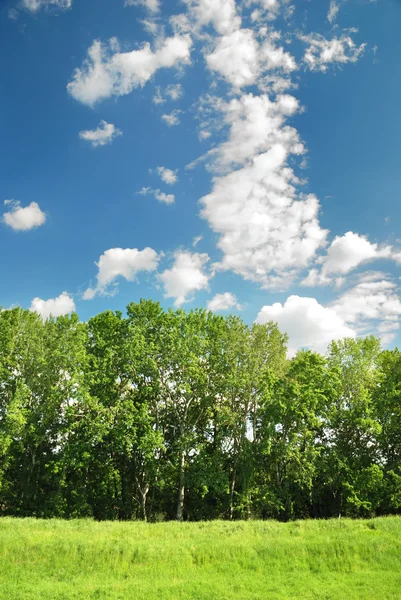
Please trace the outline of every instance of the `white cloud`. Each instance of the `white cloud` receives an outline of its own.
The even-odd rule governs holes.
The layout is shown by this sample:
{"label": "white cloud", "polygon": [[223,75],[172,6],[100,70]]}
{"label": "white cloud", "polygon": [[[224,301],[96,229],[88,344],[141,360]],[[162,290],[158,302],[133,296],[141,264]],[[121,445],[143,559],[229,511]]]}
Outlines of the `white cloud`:
{"label": "white cloud", "polygon": [[379,257],[380,255],[377,244],[371,244],[366,237],[352,232],[348,232],[342,236],[338,236],[334,239],[329,248],[323,262],[323,275],[339,274],[345,274],[355,268],[362,263]]}
{"label": "white cloud", "polygon": [[159,261],[159,257],[156,251],[148,247],[141,251],[135,248],[131,249],[113,248],[105,251],[96,264],[98,268],[97,280],[97,284],[96,288],[88,288],[82,298],[88,300],[99,294],[107,294],[110,290],[112,284],[116,285],[115,281],[118,277],[122,277],[128,281],[134,281],[139,272],[151,272],[157,269]]}
{"label": "white cloud", "polygon": [[171,185],[175,184],[178,180],[177,171],[174,171],[170,169],[160,166],[158,167],[157,168],[157,172],[160,177],[165,184]]}
{"label": "white cloud", "polygon": [[162,93],[160,86],[157,86],[155,95],[153,97],[153,103],[157,105],[160,105],[165,103],[166,101]]}
{"label": "white cloud", "polygon": [[310,271],[307,277],[302,283],[302,285],[313,287],[317,285],[326,285],[331,283],[334,275],[344,275],[355,269],[359,266],[373,260],[384,258],[391,258],[398,262],[401,260],[400,253],[396,251],[390,246],[386,245],[380,246],[376,243],[370,243],[366,236],[365,236],[350,231],[342,236],[335,237],[328,250],[326,256],[320,258],[318,261],[322,266],[320,271],[315,268]]}
{"label": "white cloud", "polygon": [[193,239],[192,246],[195,247],[203,240],[203,236],[199,235],[201,236],[197,236]]}
{"label": "white cloud", "polygon": [[231,270],[264,286],[284,288],[291,282],[299,269],[305,268],[314,257],[317,251],[325,242],[327,231],[321,228],[318,221],[319,203],[315,196],[299,194],[295,186],[301,184],[287,163],[291,155],[300,155],[304,150],[296,130],[285,125],[285,118],[296,111],[299,103],[290,96],[279,96],[274,104],[265,96],[246,95],[225,105],[226,119],[231,125],[229,138],[212,155],[218,168],[224,171],[241,162],[245,164],[242,168],[214,179],[212,192],[201,199],[202,208],[201,216],[206,219],[213,230],[220,235],[218,246],[224,254],[219,269]]}
{"label": "white cloud", "polygon": [[165,97],[160,86],[156,86],[156,93],[153,98],[153,102],[157,105],[165,104],[166,100],[165,95],[172,101],[177,101],[182,97],[183,93],[183,88],[181,84],[169,84],[164,91]]}
{"label": "white cloud", "polygon": [[173,204],[175,201],[175,195],[173,194],[167,194],[156,189],[155,194],[155,198],[160,202],[167,204]]}
{"label": "white cloud", "polygon": [[206,56],[207,63],[210,69],[217,72],[225,78],[234,88],[238,88],[255,84],[259,73],[259,56],[258,58],[259,47],[252,30],[246,29],[242,29],[222,37],[218,41],[215,50],[210,54]]}
{"label": "white cloud", "polygon": [[192,300],[194,292],[207,289],[210,276],[205,273],[205,267],[209,259],[208,255],[188,252],[179,250],[174,255],[175,262],[172,268],[165,271],[159,276],[164,285],[166,298],[175,298],[175,305],[179,306]]}
{"label": "white cloud", "polygon": [[3,221],[9,226],[16,231],[26,231],[42,226],[46,221],[46,215],[40,208],[37,202],[31,202],[27,207],[22,207],[19,201],[10,200],[6,200],[4,204],[10,206],[11,210],[3,214]]}
{"label": "white cloud", "polygon": [[180,110],[174,110],[172,113],[168,114],[163,114],[161,118],[166,124],[170,127],[176,126],[180,124],[180,119],[179,115],[183,112]]}
{"label": "white cloud", "polygon": [[94,41],[88,52],[88,57],[84,62],[81,68],[75,70],[72,81],[67,85],[68,92],[77,100],[91,106],[98,102],[114,95],[119,96],[128,94],[138,87],[143,87],[159,68],[170,68],[190,63],[191,40],[189,36],[183,36],[175,35],[174,37],[166,38],[160,47],[153,51],[149,43],[144,43],[140,49],[127,52],[120,52],[116,47],[116,40],[112,40],[107,48],[98,40]]}
{"label": "white cloud", "polygon": [[101,120],[97,129],[93,130],[84,130],[79,133],[79,137],[84,140],[89,141],[93,147],[103,146],[111,143],[114,139],[122,134],[121,130],[117,129],[114,124],[110,124],[103,120]]}
{"label": "white cloud", "polygon": [[165,30],[164,26],[161,20],[157,17],[153,16],[153,18],[143,19],[139,21],[142,25],[145,31],[152,36],[154,36],[158,42],[164,38]]}
{"label": "white cloud", "polygon": [[287,147],[289,152],[296,154],[302,154],[304,150],[296,130],[290,127],[285,127],[285,120],[296,113],[299,108],[299,102],[291,95],[280,95],[272,102],[267,95],[256,96],[249,94],[232,100],[228,103],[220,105],[225,123],[230,127],[229,138],[215,150],[210,153],[214,162],[212,166],[218,170],[223,172],[252,160],[256,155],[267,150],[277,144],[281,144]]}
{"label": "white cloud", "polygon": [[201,129],[201,130],[198,137],[199,137],[200,141],[204,141],[210,138],[212,134],[211,133],[211,132],[205,129]]}
{"label": "white cloud", "polygon": [[337,0],[330,0],[329,11],[327,17],[329,22],[332,23],[336,20],[337,15],[339,11],[340,6]]}
{"label": "white cloud", "polygon": [[75,311],[75,301],[69,296],[67,292],[63,292],[60,296],[54,299],[44,300],[37,298],[33,298],[30,308],[31,311],[36,312],[44,319],[48,319],[50,317],[57,317],[65,315]]}
{"label": "white cloud", "polygon": [[275,69],[281,69],[283,72],[290,73],[298,68],[294,57],[281,46],[277,47],[276,42],[280,41],[280,34],[276,32],[269,34],[261,46],[260,51],[260,59],[262,67],[270,70]]}
{"label": "white cloud", "polygon": [[125,6],[139,6],[146,9],[153,13],[156,13],[160,11],[161,4],[160,0],[125,0]]}
{"label": "white cloud", "polygon": [[205,27],[211,24],[219,34],[227,34],[231,33],[239,28],[241,24],[241,20],[237,13],[235,0],[183,0],[188,7],[191,16],[194,21],[197,28]]}
{"label": "white cloud", "polygon": [[284,304],[278,303],[268,306],[264,306],[259,313],[256,320],[257,323],[276,322],[282,332],[289,334],[289,356],[294,356],[297,350],[307,348],[324,354],[331,341],[348,337],[355,337],[355,331],[347,325],[334,309],[325,307],[318,303],[315,298],[301,297],[294,295],[288,298]]}
{"label": "white cloud", "polygon": [[384,344],[389,344],[394,338],[400,328],[401,306],[397,285],[387,280],[376,280],[382,273],[370,273],[366,280],[349,289],[335,300],[325,306],[318,303],[316,299],[296,296],[290,296],[284,304],[278,303],[262,308],[257,318],[257,322],[262,323],[269,321],[277,322],[281,331],[286,332],[290,336],[289,345],[290,354],[294,355],[296,351],[304,347],[324,354],[329,343],[333,340],[344,338],[373,334],[381,337]]}
{"label": "white cloud", "polygon": [[175,195],[173,194],[167,194],[163,192],[162,193],[160,189],[153,189],[149,187],[143,187],[137,194],[145,196],[149,195],[153,195],[155,199],[159,201],[160,202],[167,204],[173,204],[175,201]]}
{"label": "white cloud", "polygon": [[337,314],[353,327],[359,335],[373,334],[381,337],[383,345],[388,345],[393,341],[400,327],[401,309],[401,302],[397,285],[385,279],[376,279],[382,273],[369,273],[365,278],[361,275],[362,282],[348,290],[341,296],[330,304]]}
{"label": "white cloud", "polygon": [[398,319],[401,314],[401,302],[397,292],[397,285],[385,279],[380,281],[371,281],[363,282],[348,290],[339,298],[331,303],[331,307],[347,322],[364,327],[366,326],[366,321],[383,321],[387,323],[396,321],[398,324]]}
{"label": "white cloud", "polygon": [[168,85],[165,91],[166,94],[171,100],[176,101],[180,99],[182,97],[183,93],[183,88],[181,84],[171,84],[169,85]]}
{"label": "white cloud", "polygon": [[254,10],[251,16],[253,21],[259,21],[261,17],[265,14],[268,20],[273,20],[277,18],[280,12],[281,4],[288,4],[288,0],[284,0],[281,2],[278,0],[246,0],[246,6],[258,5],[260,8]]}
{"label": "white cloud", "polygon": [[207,306],[207,310],[215,312],[220,311],[225,311],[234,308],[238,310],[243,310],[243,305],[239,304],[237,299],[235,295],[231,293],[227,292],[225,293],[217,294],[208,302]]}
{"label": "white cloud", "polygon": [[304,55],[303,61],[307,68],[313,71],[317,71],[326,72],[330,64],[339,65],[349,63],[355,63],[363,54],[366,48],[366,43],[357,46],[349,34],[344,33],[339,37],[335,37],[330,40],[319,34],[314,33],[312,34],[299,36],[301,41],[308,45]]}
{"label": "white cloud", "polygon": [[26,9],[32,12],[38,12],[41,8],[50,7],[58,8],[62,10],[66,10],[72,7],[72,0],[22,0],[22,6]]}
{"label": "white cloud", "polygon": [[[236,90],[243,87],[258,84],[262,89],[268,87],[269,83],[275,87],[291,87],[290,83],[276,74],[287,75],[297,68],[295,60],[289,52],[285,51],[282,46],[276,46],[280,38],[280,33],[264,31],[264,40],[261,44],[256,40],[255,32],[251,29],[241,29],[219,38],[214,50],[206,56],[208,67],[226,79]],[[268,72],[270,76],[263,76]]]}

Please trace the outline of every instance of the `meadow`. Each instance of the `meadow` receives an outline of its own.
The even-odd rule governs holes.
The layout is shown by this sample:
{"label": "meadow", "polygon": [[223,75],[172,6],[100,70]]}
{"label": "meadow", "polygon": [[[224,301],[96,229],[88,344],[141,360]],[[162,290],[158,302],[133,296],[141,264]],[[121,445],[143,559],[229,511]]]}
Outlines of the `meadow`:
{"label": "meadow", "polygon": [[223,600],[283,600],[292,599],[347,600],[400,599],[401,591],[401,518],[388,517],[371,520],[352,520],[344,519],[282,523],[272,521],[179,523],[97,522],[90,520],[70,521],[0,518],[0,598],[10,600]]}

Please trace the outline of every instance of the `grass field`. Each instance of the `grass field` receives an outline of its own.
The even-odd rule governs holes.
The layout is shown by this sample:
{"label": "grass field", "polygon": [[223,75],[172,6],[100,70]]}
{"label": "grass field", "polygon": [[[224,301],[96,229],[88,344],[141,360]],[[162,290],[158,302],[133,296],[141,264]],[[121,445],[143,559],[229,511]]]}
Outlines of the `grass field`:
{"label": "grass field", "polygon": [[336,520],[295,522],[286,524],[271,522],[255,522],[165,523],[148,525],[140,523],[97,523],[92,521],[24,520],[4,518],[0,520],[0,600],[7,600],[218,600],[273,600],[296,599],[343,600],[401,599],[401,518],[386,518],[369,521]]}

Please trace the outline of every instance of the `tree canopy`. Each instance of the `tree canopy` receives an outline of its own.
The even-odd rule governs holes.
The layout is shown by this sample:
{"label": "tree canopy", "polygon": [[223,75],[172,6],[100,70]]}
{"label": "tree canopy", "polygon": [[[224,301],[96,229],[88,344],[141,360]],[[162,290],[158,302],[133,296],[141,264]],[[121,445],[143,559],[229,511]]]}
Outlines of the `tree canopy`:
{"label": "tree canopy", "polygon": [[163,310],[158,303],[143,300],[127,307],[127,315],[105,311],[82,324],[76,314],[43,321],[37,314],[20,308],[0,311],[0,515],[73,518],[86,517],[127,520],[276,518],[282,520],[311,517],[370,516],[401,512],[401,353],[396,349],[382,351],[376,338],[347,339],[331,344],[325,356],[304,350],[287,360],[287,339],[274,323],[247,325],[237,316],[222,317],[207,311]]}

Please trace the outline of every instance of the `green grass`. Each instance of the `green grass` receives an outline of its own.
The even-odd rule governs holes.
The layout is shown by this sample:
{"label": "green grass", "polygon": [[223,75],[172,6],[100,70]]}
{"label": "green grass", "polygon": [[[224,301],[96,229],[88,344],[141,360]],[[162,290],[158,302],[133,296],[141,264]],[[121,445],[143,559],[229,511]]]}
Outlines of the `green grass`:
{"label": "green grass", "polygon": [[367,521],[336,520],[295,522],[286,524],[271,522],[232,522],[143,524],[139,523],[98,523],[88,520],[66,521],[2,518],[0,522],[0,600],[100,600],[273,600],[296,599],[345,600],[401,599],[401,518],[386,518]]}

